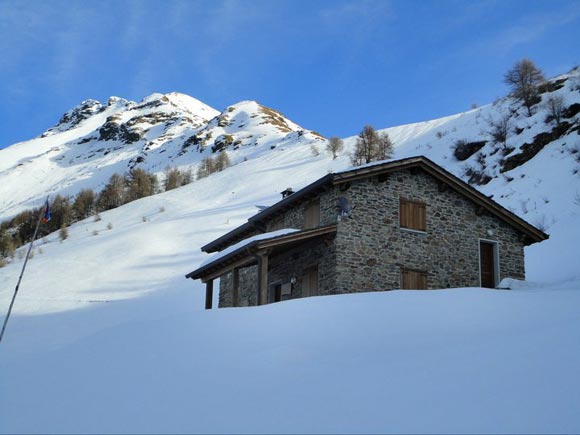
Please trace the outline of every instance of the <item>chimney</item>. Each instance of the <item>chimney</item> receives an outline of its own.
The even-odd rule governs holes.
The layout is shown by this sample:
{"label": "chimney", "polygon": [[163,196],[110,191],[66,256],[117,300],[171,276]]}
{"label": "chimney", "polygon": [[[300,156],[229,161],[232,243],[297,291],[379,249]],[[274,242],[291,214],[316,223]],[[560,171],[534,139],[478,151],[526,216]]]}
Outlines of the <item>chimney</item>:
{"label": "chimney", "polygon": [[281,193],[283,199],[293,194],[294,192],[290,186],[283,191]]}

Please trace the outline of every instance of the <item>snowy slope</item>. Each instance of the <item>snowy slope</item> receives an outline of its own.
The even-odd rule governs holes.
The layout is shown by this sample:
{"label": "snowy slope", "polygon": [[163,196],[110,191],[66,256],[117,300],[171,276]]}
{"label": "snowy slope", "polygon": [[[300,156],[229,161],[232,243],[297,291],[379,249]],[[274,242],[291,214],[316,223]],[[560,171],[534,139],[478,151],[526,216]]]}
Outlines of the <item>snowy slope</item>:
{"label": "snowy slope", "polygon": [[[422,292],[401,291],[312,298],[254,308],[191,312],[177,308],[167,317],[132,319],[120,325],[102,326],[97,333],[56,349],[43,349],[26,357],[6,361],[8,349],[1,349],[0,431],[11,433],[284,433],[577,433],[580,428],[580,378],[576,375],[580,362],[579,281],[556,286],[505,291],[463,289]],[[75,316],[101,322],[108,311],[153,308],[160,299],[152,297],[135,304],[90,307]],[[49,325],[57,334],[75,319],[73,314],[49,320],[47,315],[26,319],[38,328]]]}
{"label": "snowy slope", "polygon": [[[574,155],[566,151],[579,143],[576,130],[549,144],[527,163],[509,172],[511,182],[494,166],[491,143],[484,146],[491,182],[478,188],[531,222],[545,214],[551,239],[526,249],[527,279],[544,283],[507,292],[475,289],[354,295],[312,298],[263,307],[204,312],[202,284],[183,278],[207,258],[198,248],[238,225],[257,211],[255,204],[272,204],[286,186],[299,188],[326,174],[349,167],[348,152],[355,138],[346,139],[346,152],[334,161],[325,152],[313,157],[312,144],[323,150],[324,143],[316,135],[261,109],[257,103],[243,102],[213,113],[183,135],[212,136],[198,151],[195,143],[183,150],[178,131],[160,147],[148,152],[145,165],[167,164],[158,154],[164,148],[187,165],[210,153],[217,137],[233,136],[228,148],[235,165],[178,189],[142,199],[101,214],[102,221],[86,220],[70,226],[68,239],[61,243],[54,233],[38,244],[28,267],[0,353],[0,433],[37,432],[519,432],[580,432],[579,335],[580,272],[576,263],[580,239],[580,207],[572,199],[580,187],[580,177],[574,173]],[[172,105],[155,96],[138,104],[116,99],[102,111],[93,103],[87,104],[87,118],[71,127],[71,120],[42,137],[0,151],[2,212],[9,216],[27,205],[39,205],[45,192],[28,179],[43,170],[54,191],[72,192],[81,185],[105,181],[108,168],[124,168],[144,150],[145,139],[127,145],[112,139],[110,152],[73,165],[60,165],[49,154],[57,138],[68,138],[58,145],[69,159],[76,146],[98,147],[97,142],[77,143],[94,134],[116,113],[121,126],[133,118],[125,113],[142,104],[141,113]],[[476,165],[477,154],[460,163],[452,155],[455,140],[483,140],[488,125],[482,120],[515,103],[508,100],[440,120],[386,129],[396,144],[395,158],[422,153],[460,176],[466,164]],[[531,128],[511,138],[515,153],[546,127],[542,109],[532,118],[517,118],[517,123]],[[0,307],[7,307],[22,263],[17,259],[0,269]],[[560,90],[569,104],[580,101],[575,72]],[[157,127],[134,123],[146,134]],[[177,120],[168,127],[181,131]]]}

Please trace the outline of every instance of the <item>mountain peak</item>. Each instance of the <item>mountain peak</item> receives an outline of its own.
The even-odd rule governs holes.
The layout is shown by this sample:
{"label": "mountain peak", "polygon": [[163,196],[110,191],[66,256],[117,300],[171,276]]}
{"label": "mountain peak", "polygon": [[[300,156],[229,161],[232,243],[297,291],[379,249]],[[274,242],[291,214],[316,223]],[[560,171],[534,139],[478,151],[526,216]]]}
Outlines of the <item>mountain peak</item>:
{"label": "mountain peak", "polygon": [[82,102],[65,113],[60,119],[55,126],[46,131],[42,136],[43,137],[59,132],[65,131],[75,127],[83,121],[94,115],[94,114],[102,112],[105,108],[98,100],[88,99]]}
{"label": "mountain peak", "polygon": [[182,111],[184,111],[208,121],[219,114],[219,111],[207,105],[199,100],[188,95],[176,92],[171,92],[166,94],[158,93],[154,93],[142,99],[137,108],[150,107],[160,107],[166,105],[172,106]]}

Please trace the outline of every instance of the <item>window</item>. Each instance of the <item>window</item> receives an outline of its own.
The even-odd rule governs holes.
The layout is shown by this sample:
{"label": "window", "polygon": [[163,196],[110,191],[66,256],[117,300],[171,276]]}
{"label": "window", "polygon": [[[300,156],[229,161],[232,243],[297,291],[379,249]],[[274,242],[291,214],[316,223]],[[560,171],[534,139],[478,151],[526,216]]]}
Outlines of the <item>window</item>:
{"label": "window", "polygon": [[320,224],[320,200],[315,200],[308,204],[305,208],[305,218],[304,229],[308,229],[317,228]]}
{"label": "window", "polygon": [[420,231],[426,231],[426,207],[425,203],[400,198],[400,206],[399,210],[400,220],[400,227],[403,228]]}
{"label": "window", "polygon": [[408,269],[401,269],[401,289],[420,290],[424,290],[428,289],[427,280],[427,272]]}

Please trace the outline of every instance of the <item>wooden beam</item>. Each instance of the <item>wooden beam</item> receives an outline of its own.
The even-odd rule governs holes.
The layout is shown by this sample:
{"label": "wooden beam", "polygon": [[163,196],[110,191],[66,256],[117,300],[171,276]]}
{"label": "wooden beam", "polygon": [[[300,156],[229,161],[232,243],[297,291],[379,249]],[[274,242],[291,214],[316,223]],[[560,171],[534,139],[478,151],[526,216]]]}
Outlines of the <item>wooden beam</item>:
{"label": "wooden beam", "polygon": [[213,293],[213,280],[210,280],[206,282],[206,292],[205,309],[212,309]]}
{"label": "wooden beam", "polygon": [[331,226],[320,227],[310,230],[303,231],[294,233],[289,233],[288,235],[282,236],[274,240],[267,240],[258,242],[258,248],[261,249],[274,247],[282,245],[286,243],[290,243],[305,240],[311,239],[311,238],[326,234],[333,233],[337,231],[337,225],[329,225]]}
{"label": "wooden beam", "polygon": [[386,182],[389,178],[390,174],[388,173],[381,173],[377,175],[377,180],[379,183]]}
{"label": "wooden beam", "polygon": [[268,300],[267,298],[268,292],[268,256],[267,252],[258,253],[260,259],[259,264],[259,284],[258,305],[262,305],[267,304]]}
{"label": "wooden beam", "polygon": [[351,182],[347,182],[345,183],[339,184],[339,190],[342,192],[344,192],[348,190],[351,186]]}
{"label": "wooden beam", "polygon": [[240,268],[242,267],[249,266],[256,261],[253,257],[249,256],[250,257],[243,257],[239,260],[238,260],[233,263],[223,267],[215,269],[215,271],[210,272],[202,278],[202,282],[206,282],[213,279],[217,278],[229,272],[236,267]]}
{"label": "wooden beam", "polygon": [[238,304],[239,283],[239,268],[234,268],[232,273],[233,275],[232,280],[233,284],[232,293],[232,305],[233,307],[237,307],[239,303]]}

